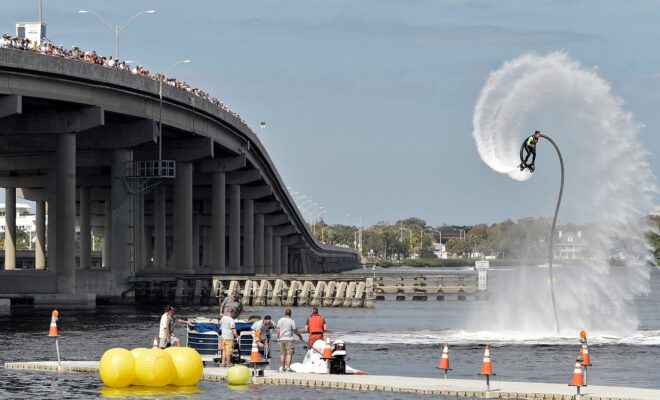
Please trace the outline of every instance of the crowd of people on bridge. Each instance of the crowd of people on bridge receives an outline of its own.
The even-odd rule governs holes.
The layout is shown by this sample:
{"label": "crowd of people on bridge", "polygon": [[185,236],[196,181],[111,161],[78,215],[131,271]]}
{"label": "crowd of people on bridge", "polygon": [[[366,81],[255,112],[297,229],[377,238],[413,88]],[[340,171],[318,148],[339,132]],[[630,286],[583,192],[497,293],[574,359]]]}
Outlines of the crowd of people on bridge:
{"label": "crowd of people on bridge", "polygon": [[[104,56],[100,55],[95,51],[83,51],[79,47],[75,46],[70,49],[66,49],[63,45],[55,45],[46,39],[40,43],[25,38],[15,37],[6,32],[0,40],[0,48],[8,48],[76,60],[119,70],[138,75],[158,81],[162,79],[163,84],[178,88],[212,103],[221,109],[237,118],[245,125],[245,122],[237,113],[232,111],[223,101],[196,87],[192,86],[186,82],[169,77],[169,78],[159,73],[153,73],[136,63],[130,63],[123,60],[114,59],[112,56]],[[129,64],[136,64],[132,66]]]}

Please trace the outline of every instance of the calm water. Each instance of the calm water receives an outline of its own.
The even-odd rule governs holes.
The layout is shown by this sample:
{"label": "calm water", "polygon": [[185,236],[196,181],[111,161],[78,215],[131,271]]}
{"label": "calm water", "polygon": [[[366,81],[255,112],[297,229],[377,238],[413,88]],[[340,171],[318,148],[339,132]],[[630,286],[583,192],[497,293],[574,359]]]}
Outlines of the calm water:
{"label": "calm water", "polygon": [[[347,342],[351,366],[375,374],[433,377],[440,377],[436,368],[443,340],[450,341],[451,377],[476,379],[481,365],[484,343],[489,343],[497,380],[569,383],[579,346],[572,332],[564,336],[548,335],[505,334],[501,332],[471,331],[465,327],[465,317],[484,305],[484,301],[377,302],[374,309],[346,309],[330,308],[322,310],[335,336]],[[592,333],[589,352],[594,366],[589,369],[589,384],[660,388],[657,371],[660,367],[660,274],[654,270],[651,276],[652,295],[637,300],[632,310],[639,315],[642,324],[637,331],[620,335]],[[157,332],[160,307],[142,307],[108,306],[89,312],[62,311],[60,315],[60,348],[64,360],[98,360],[104,351],[113,347],[149,347]],[[0,398],[84,399],[94,397],[123,398],[183,398],[202,399],[229,396],[234,399],[240,395],[223,383],[201,381],[194,392],[137,393],[112,391],[104,388],[99,378],[92,374],[62,374],[5,370],[0,367]],[[17,361],[56,360],[53,340],[47,336],[50,312],[16,307],[12,317],[0,319],[0,362]],[[249,386],[239,397],[251,399],[416,399],[420,397],[413,395],[310,389],[291,386]],[[179,317],[214,316],[217,307],[181,307],[176,311]],[[519,272],[516,268],[502,268],[491,272],[491,290],[496,290],[498,281]],[[281,307],[260,308],[252,307],[245,314],[270,314],[277,317],[284,313]],[[301,326],[309,312],[309,308],[293,308],[293,317]],[[300,360],[305,353],[301,343],[297,343],[295,360]],[[178,337],[185,337],[185,327],[177,326]]]}

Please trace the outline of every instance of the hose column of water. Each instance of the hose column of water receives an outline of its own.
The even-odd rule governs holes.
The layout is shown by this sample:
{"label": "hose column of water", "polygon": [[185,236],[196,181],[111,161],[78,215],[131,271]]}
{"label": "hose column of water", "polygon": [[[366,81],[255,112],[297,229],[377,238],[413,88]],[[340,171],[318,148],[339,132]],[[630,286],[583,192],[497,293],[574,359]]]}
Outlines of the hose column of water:
{"label": "hose column of water", "polygon": [[558,334],[560,332],[560,328],[557,311],[554,289],[553,264],[553,251],[555,232],[557,218],[562,198],[564,183],[564,165],[562,155],[555,141],[547,135],[542,134],[539,136],[546,139],[554,146],[559,158],[561,170],[561,179],[560,188],[553,219],[549,244],[549,260],[548,267],[550,283],[550,289],[555,321],[555,327]]}

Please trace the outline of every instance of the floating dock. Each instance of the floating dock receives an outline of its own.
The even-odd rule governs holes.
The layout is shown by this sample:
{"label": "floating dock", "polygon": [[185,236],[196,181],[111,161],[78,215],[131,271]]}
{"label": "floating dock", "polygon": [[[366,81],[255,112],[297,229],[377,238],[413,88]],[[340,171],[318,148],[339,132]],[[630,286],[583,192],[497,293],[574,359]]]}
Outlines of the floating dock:
{"label": "floating dock", "polygon": [[[252,377],[253,384],[294,385],[317,388],[323,387],[365,391],[403,392],[424,395],[444,395],[469,398],[518,399],[535,399],[574,400],[576,389],[567,385],[546,383],[512,382],[490,380],[490,392],[486,390],[485,380],[444,379],[440,378],[421,378],[397,376],[367,375],[335,375],[294,373],[290,372],[282,373],[266,369],[264,377]],[[588,386],[581,389],[582,400],[660,400],[660,390],[625,387],[599,386]],[[17,369],[62,372],[98,373],[99,362],[93,361],[64,361],[59,368],[57,362],[43,361],[39,362],[15,362],[5,363],[6,369]],[[228,368],[215,367],[205,367],[202,379],[213,381],[225,381]]]}

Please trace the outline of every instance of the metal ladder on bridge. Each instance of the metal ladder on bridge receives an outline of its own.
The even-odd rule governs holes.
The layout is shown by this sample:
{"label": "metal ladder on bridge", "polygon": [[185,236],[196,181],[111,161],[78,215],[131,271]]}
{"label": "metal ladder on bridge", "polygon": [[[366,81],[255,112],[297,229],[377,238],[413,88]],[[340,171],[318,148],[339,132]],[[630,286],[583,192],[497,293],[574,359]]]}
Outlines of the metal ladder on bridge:
{"label": "metal ladder on bridge", "polygon": [[141,249],[144,247],[142,240],[140,228],[145,229],[144,224],[144,219],[140,220],[140,215],[144,214],[140,207],[144,207],[143,197],[155,187],[166,179],[174,179],[176,176],[176,161],[172,160],[143,160],[141,161],[128,161],[126,167],[126,175],[124,180],[130,196],[129,215],[130,225],[128,231],[128,238],[127,243],[129,258],[129,266],[130,276],[135,276],[138,268],[143,262]]}

